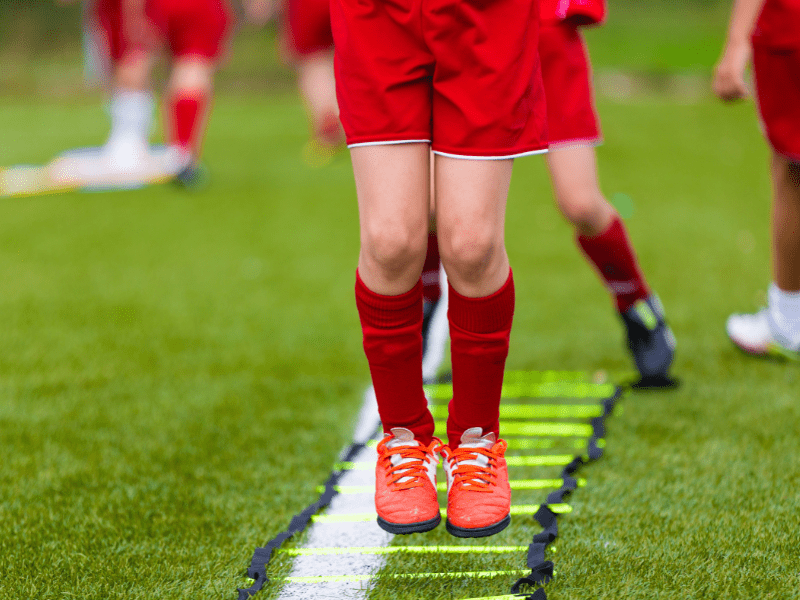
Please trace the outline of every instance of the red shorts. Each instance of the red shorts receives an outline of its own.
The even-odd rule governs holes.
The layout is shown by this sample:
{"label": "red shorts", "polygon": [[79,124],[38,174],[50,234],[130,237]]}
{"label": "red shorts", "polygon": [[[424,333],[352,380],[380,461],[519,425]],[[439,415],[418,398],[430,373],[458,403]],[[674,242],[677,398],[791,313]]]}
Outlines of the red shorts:
{"label": "red shorts", "polygon": [[165,42],[173,57],[196,55],[217,60],[224,51],[232,19],[232,13],[226,0],[146,0],[145,15],[128,14],[124,11],[120,0],[96,0],[97,20],[108,47],[109,54],[114,61],[118,61],[127,53],[137,50],[149,50]]}
{"label": "red shorts", "polygon": [[546,150],[546,110],[537,49],[538,31],[538,0],[331,0],[331,14],[336,50],[335,65],[340,115],[349,146],[412,142],[430,142],[435,153],[468,158],[509,158]]}
{"label": "red shorts", "polygon": [[330,0],[287,0],[284,29],[286,37],[286,46],[292,56],[305,56],[324,51],[329,51],[333,49],[333,35],[331,29]]}
{"label": "red shorts", "polygon": [[585,45],[580,31],[573,25],[563,22],[543,21],[540,31],[539,50],[547,102],[548,130],[550,145],[594,144],[601,140],[600,126],[594,105],[591,83],[591,68]]}
{"label": "red shorts", "polygon": [[800,163],[800,48],[793,50],[774,50],[754,44],[753,53],[753,62],[759,110],[765,134],[774,150]]}

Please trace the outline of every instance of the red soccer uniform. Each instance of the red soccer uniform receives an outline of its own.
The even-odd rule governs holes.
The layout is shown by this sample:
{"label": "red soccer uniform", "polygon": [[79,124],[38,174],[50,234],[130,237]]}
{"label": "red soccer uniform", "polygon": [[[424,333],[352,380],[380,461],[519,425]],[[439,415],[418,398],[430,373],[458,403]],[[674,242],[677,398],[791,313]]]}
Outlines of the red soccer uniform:
{"label": "red soccer uniform", "polygon": [[753,37],[754,44],[773,48],[792,49],[800,49],[800,0],[766,0],[756,25]]}
{"label": "red soccer uniform", "polygon": [[[579,29],[579,24],[599,23],[605,16],[604,3],[598,2],[559,0],[543,0],[542,9],[539,48],[547,104],[548,132],[550,146],[600,142],[601,136],[600,127],[594,104],[591,82],[591,67],[584,40]],[[584,14],[573,12],[583,8]]]}
{"label": "red soccer uniform", "polygon": [[162,42],[166,43],[172,57],[195,55],[216,60],[223,53],[232,21],[230,8],[225,0],[96,0],[96,10],[97,20],[104,35],[111,58],[117,62],[129,51],[150,49]]}
{"label": "red soccer uniform", "polygon": [[753,62],[759,110],[765,134],[774,150],[796,161],[800,161],[800,0],[766,0],[753,34]]}
{"label": "red soccer uniform", "polygon": [[306,56],[316,53],[333,49],[333,34],[331,28],[330,0],[288,0],[285,13],[284,31],[286,36],[286,46],[292,56]]}
{"label": "red soccer uniform", "polygon": [[409,0],[331,0],[331,17],[336,49],[335,64],[340,115],[349,146],[411,142],[430,142],[434,152],[461,157],[509,158],[546,150],[546,112],[537,50],[538,32],[538,0]]}

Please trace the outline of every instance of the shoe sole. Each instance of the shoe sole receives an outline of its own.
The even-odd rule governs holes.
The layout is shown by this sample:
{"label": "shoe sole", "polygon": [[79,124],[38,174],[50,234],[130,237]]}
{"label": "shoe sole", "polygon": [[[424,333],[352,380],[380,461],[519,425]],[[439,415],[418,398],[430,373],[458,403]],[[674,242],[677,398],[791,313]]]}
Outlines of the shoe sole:
{"label": "shoe sole", "polygon": [[437,515],[436,517],[430,520],[416,523],[406,524],[398,524],[389,522],[377,516],[377,523],[382,529],[392,534],[401,535],[416,533],[422,533],[430,531],[436,528],[441,523],[441,516]]}
{"label": "shoe sole", "polygon": [[446,522],[446,529],[453,536],[461,538],[476,538],[492,536],[504,530],[511,522],[510,514],[504,517],[501,521],[489,526],[481,528],[463,528],[453,525],[448,519]]}
{"label": "shoe sole", "polygon": [[666,374],[659,374],[657,375],[650,375],[641,377],[640,379],[630,384],[630,387],[635,390],[645,391],[650,390],[675,389],[679,387],[680,381]]}
{"label": "shoe sole", "polygon": [[735,347],[742,352],[749,356],[761,359],[783,360],[793,362],[800,362],[800,352],[793,352],[773,343],[769,344],[766,348],[760,347],[753,347],[745,345],[732,338],[730,338]]}

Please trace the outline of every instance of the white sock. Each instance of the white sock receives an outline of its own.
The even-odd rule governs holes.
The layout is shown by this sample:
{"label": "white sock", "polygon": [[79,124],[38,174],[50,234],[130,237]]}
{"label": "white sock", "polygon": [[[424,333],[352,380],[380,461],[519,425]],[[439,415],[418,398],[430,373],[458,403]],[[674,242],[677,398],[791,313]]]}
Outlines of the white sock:
{"label": "white sock", "polygon": [[119,139],[138,142],[144,145],[148,144],[153,121],[154,101],[152,94],[147,91],[141,91],[118,89],[111,98],[110,106],[111,130],[109,141]]}
{"label": "white sock", "polygon": [[800,292],[788,292],[780,289],[774,282],[770,287],[768,292],[771,324],[773,329],[773,334],[781,345],[793,349],[800,347]]}

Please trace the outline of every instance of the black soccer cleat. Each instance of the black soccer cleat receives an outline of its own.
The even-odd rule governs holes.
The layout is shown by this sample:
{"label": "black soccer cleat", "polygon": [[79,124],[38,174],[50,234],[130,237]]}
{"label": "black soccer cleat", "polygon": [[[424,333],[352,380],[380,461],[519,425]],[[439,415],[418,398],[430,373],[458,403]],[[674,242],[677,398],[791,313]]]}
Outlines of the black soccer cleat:
{"label": "black soccer cleat", "polygon": [[641,378],[632,386],[636,388],[656,388],[675,387],[676,381],[669,376],[669,370],[674,358],[676,342],[673,333],[665,321],[663,307],[655,294],[651,294],[648,298],[638,301],[621,316],[627,332],[627,345]]}
{"label": "black soccer cleat", "polygon": [[209,182],[209,176],[207,168],[201,163],[195,162],[191,162],[174,176],[174,182],[179,186],[192,191],[196,191],[206,188]]}

